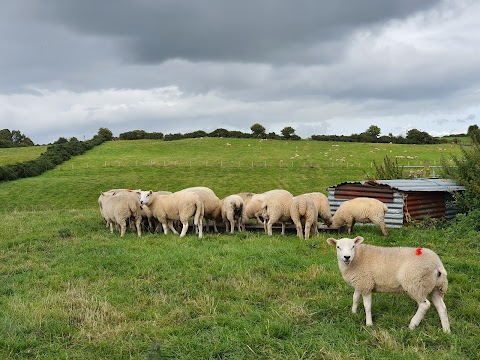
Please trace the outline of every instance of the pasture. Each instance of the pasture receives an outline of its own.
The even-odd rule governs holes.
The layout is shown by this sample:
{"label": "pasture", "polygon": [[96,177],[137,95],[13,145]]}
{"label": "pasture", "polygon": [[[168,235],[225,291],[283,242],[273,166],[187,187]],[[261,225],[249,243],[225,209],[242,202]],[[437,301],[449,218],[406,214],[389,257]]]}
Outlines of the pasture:
{"label": "pasture", "polygon": [[221,197],[241,191],[261,192],[275,188],[284,188],[295,194],[313,191],[326,192],[327,187],[345,181],[364,179],[373,161],[381,162],[385,155],[397,156],[404,165],[438,164],[441,155],[460,154],[459,148],[451,145],[420,146],[385,144],[352,144],[305,141],[292,142],[243,139],[194,139],[171,142],[157,141],[124,141],[108,142],[38,177],[0,184],[0,266],[0,358],[19,359],[33,358],[42,359],[343,359],[472,359],[479,353],[480,320],[478,275],[479,235],[475,231],[457,235],[448,228],[407,227],[391,231],[389,238],[384,238],[377,227],[356,227],[355,232],[373,244],[429,247],[440,255],[449,274],[450,287],[445,297],[453,334],[443,334],[437,314],[432,307],[417,330],[409,331],[406,326],[416,310],[416,304],[404,295],[374,294],[372,311],[374,326],[366,328],[363,307],[355,317],[350,312],[353,291],[344,282],[337,267],[334,250],[324,241],[333,234],[323,234],[301,242],[293,232],[282,236],[277,233],[269,237],[260,232],[228,234],[206,234],[202,240],[191,233],[182,239],[171,234],[145,234],[140,240],[130,231],[123,239],[105,229],[99,214],[97,200],[100,191],[120,187],[175,191],[188,186],[209,186]]}

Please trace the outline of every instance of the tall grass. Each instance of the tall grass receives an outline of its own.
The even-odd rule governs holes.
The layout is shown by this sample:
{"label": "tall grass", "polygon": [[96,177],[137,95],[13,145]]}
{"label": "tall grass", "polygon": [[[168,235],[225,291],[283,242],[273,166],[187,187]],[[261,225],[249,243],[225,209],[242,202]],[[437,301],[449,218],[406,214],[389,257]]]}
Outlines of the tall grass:
{"label": "tall grass", "polygon": [[[269,237],[260,232],[229,234],[207,234],[202,240],[190,233],[184,239],[174,235],[146,234],[139,240],[133,232],[122,238],[107,231],[99,216],[96,200],[100,191],[115,187],[135,187],[173,190],[192,185],[209,185],[221,196],[238,191],[262,191],[281,186],[295,193],[324,189],[339,182],[363,178],[365,168],[339,165],[325,169],[318,164],[311,166],[216,166],[190,165],[188,159],[251,162],[258,152],[249,149],[258,143],[251,141],[212,140],[192,142],[109,142],[39,177],[0,184],[1,217],[0,242],[0,359],[35,359],[322,359],[473,359],[479,352],[480,320],[478,274],[479,232],[454,233],[451,229],[416,227],[392,229],[387,239],[374,227],[357,227],[355,231],[365,237],[367,242],[386,246],[397,245],[430,247],[441,256],[449,274],[450,286],[445,299],[451,320],[452,334],[443,334],[437,314],[432,307],[417,330],[409,331],[407,326],[416,309],[416,304],[404,295],[374,294],[373,301],[374,326],[367,329],[362,308],[356,316],[350,313],[352,291],[343,281],[337,267],[334,249],[327,245],[326,238],[335,234],[322,234],[307,241],[300,241],[293,232]],[[333,145],[302,141],[268,145],[265,161],[275,163],[294,150],[313,159]],[[368,167],[371,160],[385,156],[372,146],[355,156]],[[412,147],[407,151],[432,161],[438,157],[438,150]],[[177,162],[177,166],[147,163],[151,159]],[[105,162],[125,161],[133,155],[131,163],[105,166]],[[246,149],[239,155],[230,148],[243,145]]]}

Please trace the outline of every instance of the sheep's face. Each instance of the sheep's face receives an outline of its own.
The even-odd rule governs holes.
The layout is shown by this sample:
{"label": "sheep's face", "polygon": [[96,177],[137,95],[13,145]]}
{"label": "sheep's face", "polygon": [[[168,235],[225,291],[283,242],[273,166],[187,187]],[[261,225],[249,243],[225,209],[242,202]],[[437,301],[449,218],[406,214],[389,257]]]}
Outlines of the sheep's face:
{"label": "sheep's face", "polygon": [[355,256],[355,246],[363,242],[364,238],[360,236],[353,239],[347,238],[343,238],[338,240],[330,238],[326,241],[331,245],[336,247],[337,255],[337,259],[343,263],[347,266],[351,264]]}
{"label": "sheep's face", "polygon": [[153,196],[153,192],[151,191],[141,191],[140,194],[140,204],[143,205],[149,205],[151,201]]}

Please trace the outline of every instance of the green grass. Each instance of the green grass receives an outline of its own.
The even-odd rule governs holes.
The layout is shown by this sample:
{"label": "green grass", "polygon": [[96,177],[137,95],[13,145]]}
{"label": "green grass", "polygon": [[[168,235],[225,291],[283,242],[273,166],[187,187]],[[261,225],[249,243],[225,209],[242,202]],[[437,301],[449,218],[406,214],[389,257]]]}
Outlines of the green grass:
{"label": "green grass", "polygon": [[[262,359],[473,359],[479,354],[480,320],[478,274],[478,232],[455,236],[446,230],[428,230],[409,227],[391,231],[387,239],[375,227],[355,228],[370,243],[381,245],[428,246],[439,253],[448,271],[450,284],[446,297],[452,328],[450,336],[442,332],[438,316],[432,307],[417,330],[409,331],[407,326],[416,309],[415,303],[404,295],[375,294],[373,298],[373,327],[366,328],[363,307],[355,317],[350,312],[352,291],[343,281],[337,267],[334,250],[325,241],[329,233],[302,242],[292,233],[268,237],[259,231],[232,235],[207,235],[202,240],[191,234],[182,239],[174,235],[147,234],[139,239],[131,232],[121,239],[118,234],[110,234],[101,221],[96,200],[100,191],[115,187],[133,187],[176,190],[186,186],[209,185],[221,196],[240,191],[262,191],[281,186],[295,193],[318,190],[345,181],[362,179],[373,159],[381,160],[391,148],[376,150],[373,144],[341,144],[336,153],[353,153],[360,165],[351,166],[338,162],[329,165],[323,154],[333,148],[332,143],[308,142],[257,142],[250,140],[203,139],[168,143],[160,141],[109,142],[38,177],[0,184],[1,219],[0,232],[0,359],[37,359]],[[391,149],[434,162],[441,155],[434,148],[408,146]],[[282,158],[290,160],[292,154],[299,154],[293,165],[277,164]]]}
{"label": "green grass", "polygon": [[36,159],[40,154],[46,151],[47,146],[30,146],[32,147],[9,148],[0,148],[0,166],[8,165],[27,161]]}

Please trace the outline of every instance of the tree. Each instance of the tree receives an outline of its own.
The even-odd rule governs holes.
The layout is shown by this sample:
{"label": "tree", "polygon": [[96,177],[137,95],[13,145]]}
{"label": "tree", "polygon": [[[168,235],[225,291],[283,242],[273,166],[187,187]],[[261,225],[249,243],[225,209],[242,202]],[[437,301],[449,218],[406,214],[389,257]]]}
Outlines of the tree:
{"label": "tree", "polygon": [[376,139],[378,138],[381,132],[380,128],[378,126],[372,125],[366,130],[366,134],[367,134],[373,138]]}
{"label": "tree", "polygon": [[98,137],[104,140],[105,141],[109,141],[113,139],[113,135],[111,131],[109,129],[105,128],[100,128],[98,132]]}
{"label": "tree", "polygon": [[295,130],[291,127],[286,127],[281,130],[281,133],[284,139],[289,140],[287,139],[291,139],[295,132]]}
{"label": "tree", "polygon": [[430,144],[439,143],[433,137],[426,132],[422,132],[416,129],[412,129],[407,132],[407,134],[406,139],[408,143],[421,144]]}
{"label": "tree", "polygon": [[468,128],[467,135],[471,137],[473,133],[479,129],[478,125],[470,125]]}
{"label": "tree", "polygon": [[257,124],[252,125],[250,129],[251,129],[253,137],[258,138],[264,138],[266,134],[265,131],[267,130],[261,124],[255,123]]}

